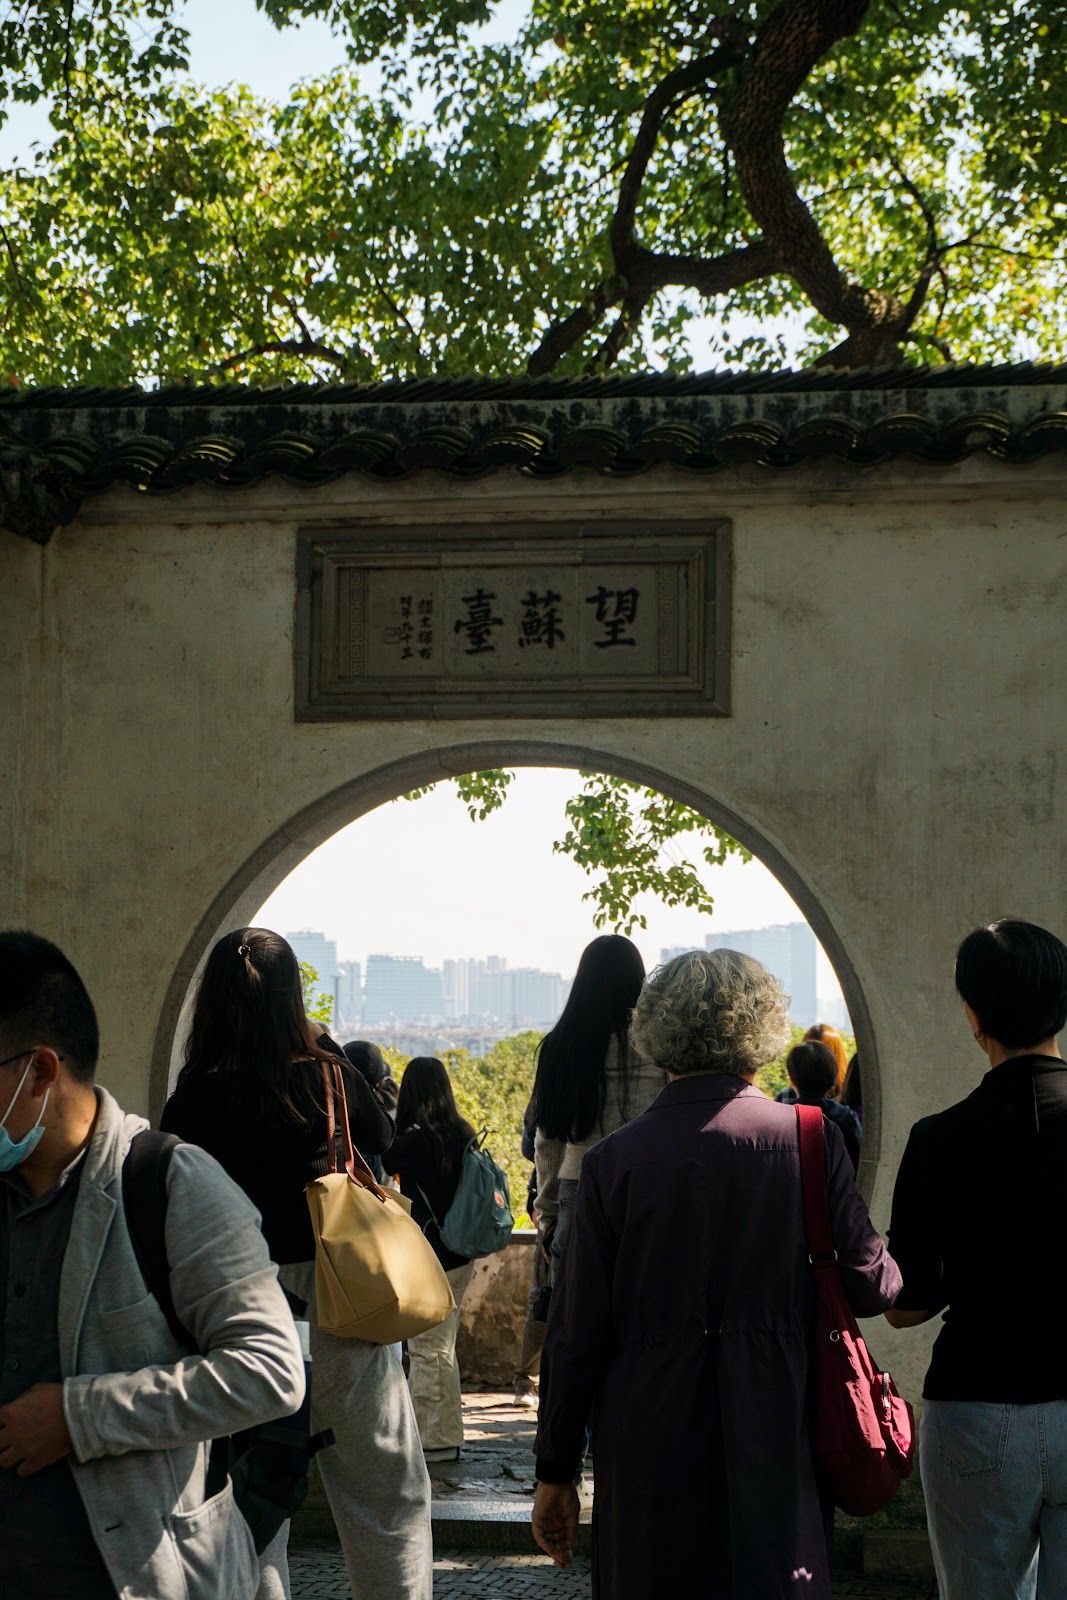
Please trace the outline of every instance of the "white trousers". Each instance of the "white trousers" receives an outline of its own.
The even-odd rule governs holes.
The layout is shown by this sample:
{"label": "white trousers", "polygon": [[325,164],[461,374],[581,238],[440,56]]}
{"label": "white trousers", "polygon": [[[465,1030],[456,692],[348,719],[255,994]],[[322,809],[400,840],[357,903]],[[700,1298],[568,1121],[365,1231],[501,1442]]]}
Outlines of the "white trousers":
{"label": "white trousers", "polygon": [[463,1426],[461,1380],[456,1355],[456,1342],[462,1298],[473,1274],[474,1264],[469,1263],[446,1273],[456,1304],[453,1312],[441,1324],[408,1340],[410,1363],[410,1388],[422,1449],[431,1450],[459,1448],[463,1443]]}
{"label": "white trousers", "polygon": [[[281,1268],[283,1285],[308,1301],[312,1360],[312,1426],[315,1431],[331,1428],[336,1440],[315,1458],[338,1532],[354,1600],[432,1600],[433,1562],[430,1514],[430,1487],[409,1392],[395,1348],[335,1337],[317,1329],[314,1311],[314,1269],[311,1263]],[[288,1572],[276,1540],[261,1559],[261,1586],[256,1600],[289,1600]]]}

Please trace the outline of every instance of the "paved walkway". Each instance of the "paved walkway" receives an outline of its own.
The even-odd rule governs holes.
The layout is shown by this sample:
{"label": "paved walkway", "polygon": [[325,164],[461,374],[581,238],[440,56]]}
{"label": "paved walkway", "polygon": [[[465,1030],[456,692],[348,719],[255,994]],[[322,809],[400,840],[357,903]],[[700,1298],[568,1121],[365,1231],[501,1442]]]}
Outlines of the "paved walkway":
{"label": "paved walkway", "polygon": [[[571,1569],[559,1574],[546,1557],[532,1553],[528,1520],[533,1488],[533,1442],[536,1412],[515,1406],[510,1393],[469,1391],[464,1396],[465,1447],[460,1461],[431,1466],[435,1552],[434,1600],[509,1600],[513,1597],[549,1600],[590,1600],[590,1571],[587,1557],[580,1555]],[[290,1549],[293,1600],[351,1600],[336,1539],[317,1536],[333,1527],[328,1516],[325,1524],[297,1534]],[[870,1578],[844,1571],[835,1577],[834,1600],[937,1600],[932,1582],[899,1578]],[[583,1499],[583,1522],[587,1523],[591,1506],[591,1482]]]}
{"label": "paved walkway", "polygon": [[[513,1597],[526,1597],[530,1600],[590,1600],[589,1562],[581,1558],[565,1573],[558,1573],[545,1557],[497,1555],[480,1551],[440,1552],[435,1561],[434,1600],[509,1600]],[[289,1551],[293,1600],[350,1600],[350,1592],[337,1545],[299,1545]],[[898,1579],[877,1579],[849,1575],[835,1580],[834,1600],[937,1600],[932,1584]]]}
{"label": "paved walkway", "polygon": [[[450,1546],[483,1545],[483,1540],[469,1536],[464,1530],[471,1525],[516,1521],[527,1525],[534,1487],[533,1444],[536,1426],[536,1410],[516,1406],[510,1393],[472,1390],[464,1394],[464,1448],[459,1461],[430,1466],[436,1544]],[[592,1489],[591,1480],[583,1493],[582,1522],[588,1522],[591,1513]],[[456,1537],[446,1537],[446,1525],[455,1525]],[[517,1551],[527,1549],[528,1536],[524,1535]]]}

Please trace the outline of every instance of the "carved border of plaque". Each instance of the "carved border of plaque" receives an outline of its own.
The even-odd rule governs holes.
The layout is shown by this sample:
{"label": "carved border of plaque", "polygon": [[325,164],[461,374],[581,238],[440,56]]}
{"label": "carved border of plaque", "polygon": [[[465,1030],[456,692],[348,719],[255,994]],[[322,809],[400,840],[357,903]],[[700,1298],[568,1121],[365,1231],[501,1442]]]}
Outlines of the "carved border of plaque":
{"label": "carved border of plaque", "polygon": [[723,518],[699,524],[630,524],[428,528],[304,529],[298,542],[295,650],[297,720],[392,718],[583,717],[728,715],[731,525]]}

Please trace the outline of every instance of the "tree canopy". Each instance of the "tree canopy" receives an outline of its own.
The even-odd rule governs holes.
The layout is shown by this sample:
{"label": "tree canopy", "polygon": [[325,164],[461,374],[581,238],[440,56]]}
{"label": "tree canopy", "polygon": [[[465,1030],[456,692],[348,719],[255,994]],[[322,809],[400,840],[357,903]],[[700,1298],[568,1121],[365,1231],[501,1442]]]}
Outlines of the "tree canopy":
{"label": "tree canopy", "polygon": [[495,0],[257,0],[279,29],[315,16],[336,30],[340,65],[274,104],[237,85],[203,86],[189,80],[181,0],[20,0],[0,23],[0,115],[15,102],[46,98],[55,137],[0,177],[0,379],[22,383],[375,377],[467,371],[498,374],[688,364],[693,320],[704,319],[717,360],[756,367],[780,365],[788,325],[806,358],[853,365],[890,359],[998,358],[1067,352],[1062,309],[1067,182],[1067,0],[754,0],[715,7],[676,0],[531,0],[510,37],[486,33]]}
{"label": "tree canopy", "polygon": [[[328,379],[347,381],[470,372],[489,375],[689,366],[696,324],[719,363],[774,368],[794,344],[805,360],[841,363],[1066,356],[1067,0],[737,0],[716,6],[669,0],[527,0],[511,30],[487,29],[516,0],[255,0],[280,30],[314,17],[335,30],[339,65],[275,103],[241,86],[192,82],[182,0],[13,0],[0,20],[0,123],[18,103],[46,103],[52,132],[32,156],[0,171],[0,382],[101,384]],[[589,893],[599,925],[634,928],[633,898],[648,888],[670,903],[711,909],[703,868],[742,848],[687,808],[613,779],[586,775],[557,846],[595,876]],[[461,779],[460,792],[483,816],[504,798],[506,773]],[[685,842],[700,844],[699,861],[678,853]]]}

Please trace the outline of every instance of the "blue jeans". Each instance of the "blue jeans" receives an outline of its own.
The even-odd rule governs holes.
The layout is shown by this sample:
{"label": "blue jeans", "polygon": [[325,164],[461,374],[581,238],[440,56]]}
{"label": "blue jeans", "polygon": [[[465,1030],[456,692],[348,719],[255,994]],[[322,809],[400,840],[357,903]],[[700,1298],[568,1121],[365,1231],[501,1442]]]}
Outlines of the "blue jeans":
{"label": "blue jeans", "polygon": [[920,1426],[920,1459],[940,1600],[1062,1600],[1067,1594],[1067,1400],[1028,1405],[983,1402],[926,1400]]}

